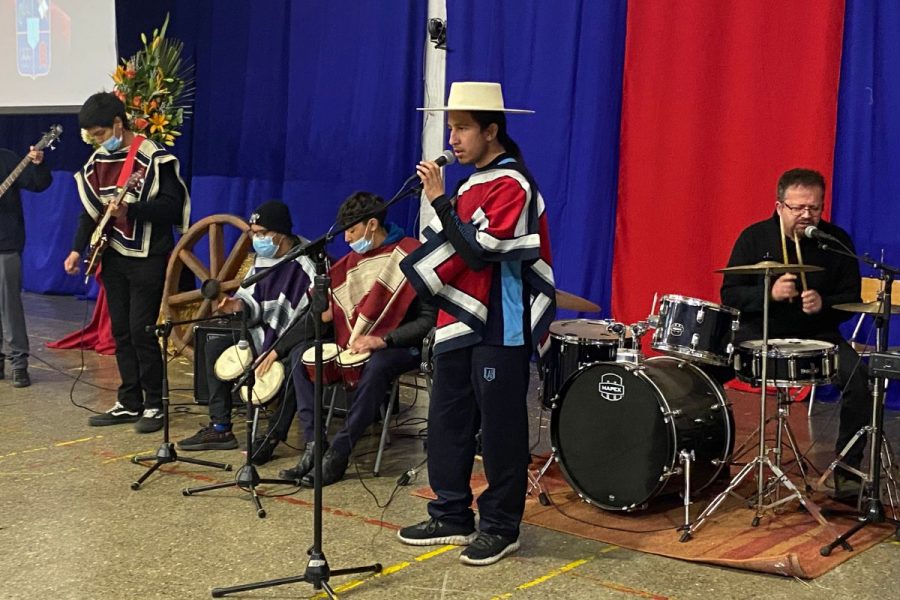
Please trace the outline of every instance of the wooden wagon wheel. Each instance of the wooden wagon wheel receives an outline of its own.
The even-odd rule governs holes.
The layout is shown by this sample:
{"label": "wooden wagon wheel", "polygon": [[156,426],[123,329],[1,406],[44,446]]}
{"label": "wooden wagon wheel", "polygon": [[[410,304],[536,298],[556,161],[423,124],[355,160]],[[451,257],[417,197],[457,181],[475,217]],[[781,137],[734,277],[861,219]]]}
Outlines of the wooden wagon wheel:
{"label": "wooden wagon wheel", "polygon": [[[190,227],[179,240],[172,252],[167,266],[161,311],[164,316],[174,321],[206,317],[214,310],[214,302],[203,298],[199,289],[179,292],[179,285],[184,267],[188,268],[201,283],[213,279],[219,282],[221,293],[226,294],[233,293],[238,287],[247,269],[247,257],[252,244],[249,232],[249,224],[239,217],[227,214],[218,214],[205,217]],[[173,327],[170,339],[175,354],[181,354],[191,359],[193,355],[193,325]],[[195,245],[204,237],[208,237],[210,261],[208,267],[194,252]],[[242,232],[226,257],[225,238],[225,226],[235,227]]]}

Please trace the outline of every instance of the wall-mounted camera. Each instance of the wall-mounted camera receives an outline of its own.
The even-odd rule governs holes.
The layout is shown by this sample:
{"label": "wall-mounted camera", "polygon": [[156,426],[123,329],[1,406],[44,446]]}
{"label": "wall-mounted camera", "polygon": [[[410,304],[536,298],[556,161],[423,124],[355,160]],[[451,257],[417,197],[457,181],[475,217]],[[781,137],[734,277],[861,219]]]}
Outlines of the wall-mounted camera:
{"label": "wall-mounted camera", "polygon": [[447,27],[446,20],[439,18],[432,18],[428,20],[428,32],[430,40],[435,46],[436,48],[446,50],[447,32]]}

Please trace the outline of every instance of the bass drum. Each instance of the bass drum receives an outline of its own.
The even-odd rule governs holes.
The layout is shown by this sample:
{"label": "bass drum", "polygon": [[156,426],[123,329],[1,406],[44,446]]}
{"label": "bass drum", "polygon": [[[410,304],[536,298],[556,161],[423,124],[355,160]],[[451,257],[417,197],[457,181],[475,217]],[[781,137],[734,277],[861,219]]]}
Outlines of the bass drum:
{"label": "bass drum", "polygon": [[684,487],[679,455],[682,450],[693,451],[694,459],[691,465],[691,491],[697,494],[712,483],[727,463],[733,446],[733,426],[723,389],[698,367],[680,359],[662,356],[647,359],[640,365],[620,363],[598,363],[582,368],[567,381],[554,405],[551,415],[551,442],[557,460],[566,479],[585,501],[608,510],[628,511],[645,508],[654,496],[681,491]]}

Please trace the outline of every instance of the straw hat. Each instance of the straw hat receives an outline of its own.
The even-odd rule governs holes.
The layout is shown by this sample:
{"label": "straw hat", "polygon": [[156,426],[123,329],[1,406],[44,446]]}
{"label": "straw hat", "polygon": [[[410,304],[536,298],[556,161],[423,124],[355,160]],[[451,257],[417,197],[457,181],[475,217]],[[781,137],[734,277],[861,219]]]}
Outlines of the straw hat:
{"label": "straw hat", "polygon": [[451,86],[447,105],[443,107],[427,108],[419,108],[420,111],[450,111],[454,110],[467,111],[485,111],[524,114],[534,114],[533,110],[505,108],[500,84],[492,82],[453,82]]}

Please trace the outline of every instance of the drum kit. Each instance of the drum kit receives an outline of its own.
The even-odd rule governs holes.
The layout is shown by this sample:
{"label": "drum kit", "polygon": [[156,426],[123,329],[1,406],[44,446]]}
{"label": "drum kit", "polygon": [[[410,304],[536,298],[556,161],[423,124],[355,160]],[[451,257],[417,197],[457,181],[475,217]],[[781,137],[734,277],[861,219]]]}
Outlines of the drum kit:
{"label": "drum kit", "polygon": [[[529,493],[537,491],[542,504],[550,503],[539,482],[552,463],[557,462],[564,477],[583,501],[607,511],[633,511],[645,509],[659,496],[681,492],[685,504],[681,541],[686,541],[755,468],[758,472],[755,527],[764,511],[797,498],[820,523],[827,525],[818,508],[803,495],[781,470],[781,442],[783,429],[800,464],[800,457],[786,421],[786,411],[778,411],[778,449],[768,449],[765,444],[767,384],[782,389],[829,383],[837,373],[837,346],[813,340],[768,339],[768,295],[765,291],[763,339],[733,345],[740,322],[739,310],[704,300],[678,295],[663,295],[656,313],[656,297],[648,319],[630,325],[611,320],[576,319],[556,321],[550,325],[550,346],[540,365],[542,406],[550,410],[551,457],[531,480]],[[738,379],[761,387],[759,452],[693,522],[690,518],[690,501],[728,471],[734,447],[734,426],[724,388],[703,367],[732,366]],[[762,275],[768,291],[771,275],[815,271],[822,267],[766,262],[718,270],[724,274]],[[663,355],[647,358],[641,352],[642,337],[653,329],[650,347]],[[791,492],[781,499],[779,485]],[[763,469],[767,467],[774,477],[767,480]],[[774,451],[775,463],[767,456]]]}

